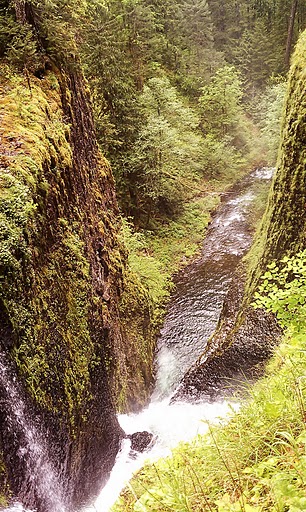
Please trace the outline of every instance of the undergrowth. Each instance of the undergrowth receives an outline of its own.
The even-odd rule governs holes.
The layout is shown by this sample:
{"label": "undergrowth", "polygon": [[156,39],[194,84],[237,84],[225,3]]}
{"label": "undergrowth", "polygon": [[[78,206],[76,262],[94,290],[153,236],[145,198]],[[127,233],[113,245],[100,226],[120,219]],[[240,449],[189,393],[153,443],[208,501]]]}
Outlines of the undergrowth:
{"label": "undergrowth", "polygon": [[129,253],[128,259],[131,270],[137,274],[143,286],[147,289],[154,308],[155,321],[159,321],[163,309],[163,305],[169,297],[173,285],[172,278],[175,272],[187,263],[199,252],[200,244],[204,238],[204,234],[210,219],[210,214],[219,202],[218,193],[194,199],[185,205],[182,213],[173,220],[160,224],[157,231],[134,231],[131,224],[127,220],[123,220],[122,236]]}
{"label": "undergrowth", "polygon": [[189,512],[193,511],[236,512],[301,512],[306,510],[306,385],[305,381],[306,355],[306,321],[303,313],[306,293],[306,255],[304,251],[293,258],[285,258],[278,267],[273,264],[263,278],[261,287],[254,306],[265,308],[276,313],[286,333],[282,343],[268,367],[266,376],[250,389],[250,398],[225,426],[209,426],[209,433],[205,436],[199,436],[188,444],[182,444],[174,450],[172,456],[153,465],[148,465],[134,478],[113,508],[113,512],[126,511],[144,512],[171,511]]}

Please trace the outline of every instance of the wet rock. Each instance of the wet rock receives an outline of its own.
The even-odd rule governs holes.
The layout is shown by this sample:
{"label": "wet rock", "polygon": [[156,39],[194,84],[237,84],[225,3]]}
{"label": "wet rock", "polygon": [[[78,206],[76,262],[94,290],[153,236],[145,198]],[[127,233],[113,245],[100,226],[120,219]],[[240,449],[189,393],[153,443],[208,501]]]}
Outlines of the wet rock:
{"label": "wet rock", "polygon": [[152,433],[146,431],[142,431],[140,432],[136,432],[132,434],[127,436],[131,441],[131,450],[134,451],[141,452],[141,453],[145,451],[153,442],[154,437]]}
{"label": "wet rock", "polygon": [[225,301],[217,329],[209,342],[207,347],[200,358],[188,371],[184,376],[171,400],[171,403],[183,400],[194,402],[201,400],[210,401],[238,394],[245,394],[251,382],[257,379],[264,374],[266,362],[272,355],[281,335],[281,330],[273,316],[260,309],[256,310],[250,306],[245,309],[242,317],[239,317],[242,305],[245,280],[241,266],[236,272],[231,286]]}

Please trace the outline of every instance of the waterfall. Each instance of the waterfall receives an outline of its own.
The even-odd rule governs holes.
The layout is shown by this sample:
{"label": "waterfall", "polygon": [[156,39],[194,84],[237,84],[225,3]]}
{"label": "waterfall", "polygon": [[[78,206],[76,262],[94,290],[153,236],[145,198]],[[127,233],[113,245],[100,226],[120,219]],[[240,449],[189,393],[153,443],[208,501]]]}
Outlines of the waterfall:
{"label": "waterfall", "polygon": [[[18,442],[18,450],[15,457],[19,460],[19,466],[23,468],[22,480],[18,494],[18,498],[22,501],[24,505],[32,506],[34,505],[44,512],[66,512],[67,508],[65,504],[64,494],[60,480],[52,463],[48,451],[47,442],[47,438],[37,424],[34,418],[30,413],[24,400],[22,390],[17,380],[2,354],[0,354],[0,387],[2,390],[2,395],[0,400],[2,408],[6,411],[3,428],[11,436]],[[13,511],[23,510],[22,506],[16,503],[6,510]]]}
{"label": "waterfall", "polygon": [[236,268],[242,257],[251,245],[252,237],[250,230],[249,210],[258,192],[258,183],[265,182],[269,183],[273,173],[272,169],[263,168],[252,172],[226,193],[225,198],[215,214],[206,235],[201,256],[175,277],[176,288],[168,305],[167,312],[158,343],[156,384],[150,405],[138,414],[123,415],[119,416],[119,421],[124,431],[128,434],[139,431],[150,431],[157,441],[143,453],[137,455],[129,450],[128,440],[124,442],[109,480],[92,506],[85,512],[108,512],[122,489],[134,472],[140,469],[146,460],[153,461],[171,454],[171,449],[181,441],[189,441],[198,434],[204,434],[208,429],[208,424],[226,421],[230,415],[239,409],[239,405],[233,398],[225,399],[228,393],[223,383],[220,389],[213,389],[213,398],[205,397],[196,403],[183,400],[173,402],[172,398],[184,374],[202,353],[206,343],[215,330],[226,295],[228,291]]}

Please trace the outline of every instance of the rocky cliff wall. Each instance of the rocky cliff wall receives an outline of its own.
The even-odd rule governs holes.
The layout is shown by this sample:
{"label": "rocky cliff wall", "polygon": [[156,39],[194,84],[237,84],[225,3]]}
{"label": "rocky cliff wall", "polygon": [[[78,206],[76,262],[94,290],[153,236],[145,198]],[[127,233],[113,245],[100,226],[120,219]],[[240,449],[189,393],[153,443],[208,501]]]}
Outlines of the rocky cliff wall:
{"label": "rocky cliff wall", "polygon": [[[47,434],[55,465],[66,483],[66,490],[74,507],[98,490],[112,466],[123,434],[117,422],[116,409],[137,409],[147,398],[152,377],[153,338],[150,327],[150,308],[145,292],[126,268],[126,255],[119,238],[120,220],[111,171],[97,146],[88,90],[77,64],[62,70],[45,56],[44,68],[39,70],[39,78],[28,72],[18,73],[3,60],[0,69],[0,318],[0,347],[11,369],[21,382],[29,409]],[[19,495],[23,469],[18,453],[18,440],[9,432],[6,407],[1,403],[1,447],[6,468],[4,482],[9,484],[13,494]],[[40,504],[29,502],[32,507]]]}
{"label": "rocky cliff wall", "polygon": [[281,140],[277,169],[269,198],[269,203],[264,216],[260,231],[255,241],[251,255],[253,260],[250,275],[250,285],[252,289],[265,269],[267,264],[273,260],[279,259],[285,254],[294,254],[305,247],[306,237],[306,148],[305,144],[306,134],[306,31],[300,37],[293,57],[288,79],[288,86],[283,117]]}

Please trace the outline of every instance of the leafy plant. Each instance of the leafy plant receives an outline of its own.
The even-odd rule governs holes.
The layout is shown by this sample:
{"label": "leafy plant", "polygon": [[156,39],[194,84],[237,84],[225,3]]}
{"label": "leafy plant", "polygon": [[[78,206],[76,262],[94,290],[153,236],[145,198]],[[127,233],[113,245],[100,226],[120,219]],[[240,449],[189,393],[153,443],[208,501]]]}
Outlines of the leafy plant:
{"label": "leafy plant", "polygon": [[268,271],[261,277],[262,283],[255,295],[256,300],[254,304],[255,307],[263,307],[270,311],[276,315],[281,325],[285,328],[289,326],[296,332],[301,332],[305,329],[306,299],[306,251],[303,251],[292,257],[285,256],[278,265],[274,262],[268,265]]}

